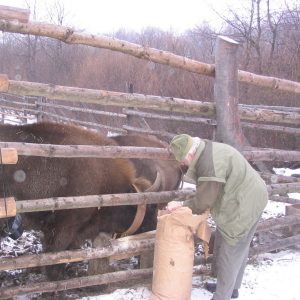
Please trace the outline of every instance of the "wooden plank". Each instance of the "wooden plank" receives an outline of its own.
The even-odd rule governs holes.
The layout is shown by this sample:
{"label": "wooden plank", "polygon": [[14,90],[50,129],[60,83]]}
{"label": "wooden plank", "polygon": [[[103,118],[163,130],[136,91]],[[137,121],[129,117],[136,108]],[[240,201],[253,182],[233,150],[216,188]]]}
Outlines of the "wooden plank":
{"label": "wooden plank", "polygon": [[0,218],[3,218],[12,217],[16,215],[16,202],[14,197],[8,197],[4,198],[0,198]]}

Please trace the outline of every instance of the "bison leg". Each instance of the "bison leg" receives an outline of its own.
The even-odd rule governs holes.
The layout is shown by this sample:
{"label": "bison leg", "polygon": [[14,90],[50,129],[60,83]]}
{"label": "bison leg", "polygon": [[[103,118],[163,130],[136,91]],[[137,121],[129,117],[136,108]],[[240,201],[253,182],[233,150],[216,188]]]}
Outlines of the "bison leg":
{"label": "bison leg", "polygon": [[[109,258],[99,258],[101,259],[97,259],[89,260],[88,271],[89,275],[94,275],[108,273],[112,271],[112,269],[109,264]],[[94,239],[93,243],[93,247],[96,248],[102,248],[111,246],[111,245],[110,241],[111,237],[109,234],[102,232]]]}
{"label": "bison leg", "polygon": [[[69,249],[74,248],[74,244],[83,244],[84,240],[83,236],[81,233],[85,227],[89,227],[90,223],[90,221],[97,211],[92,210],[84,209],[80,211],[78,210],[73,210],[71,213],[67,212],[59,212],[55,213],[55,217],[52,224],[48,224],[44,229],[44,234],[45,248],[46,252],[54,252],[63,251]],[[64,264],[60,264],[46,267],[46,272],[49,279],[54,280],[62,279],[64,274]]]}

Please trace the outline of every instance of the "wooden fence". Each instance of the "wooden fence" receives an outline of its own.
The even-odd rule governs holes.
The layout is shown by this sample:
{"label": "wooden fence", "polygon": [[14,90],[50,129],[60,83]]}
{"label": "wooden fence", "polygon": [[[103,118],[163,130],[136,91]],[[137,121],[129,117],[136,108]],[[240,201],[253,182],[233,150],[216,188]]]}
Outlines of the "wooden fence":
{"label": "wooden fence", "polygon": [[[286,133],[299,136],[300,132],[299,128],[300,120],[299,108],[274,107],[242,105],[238,104],[237,86],[240,81],[275,90],[281,90],[300,94],[300,83],[282,79],[257,75],[237,69],[236,57],[237,43],[224,37],[217,37],[216,65],[212,65],[196,61],[167,52],[106,37],[95,36],[75,31],[70,28],[49,24],[28,21],[28,12],[15,9],[6,9],[4,13],[0,10],[0,29],[6,32],[44,36],[56,39],[72,44],[79,44],[108,49],[199,74],[215,77],[215,86],[214,103],[138,94],[86,89],[10,80],[6,75],[0,75],[0,96],[1,119],[4,123],[9,116],[31,122],[45,118],[75,123],[105,131],[124,133],[131,131],[150,133],[169,138],[175,133],[153,130],[147,126],[131,126],[128,120],[133,117],[139,117],[143,125],[147,124],[146,119],[172,120],[173,121],[199,123],[213,127],[216,140],[228,143],[240,149],[247,159],[256,162],[273,161],[300,161],[300,152],[295,150],[263,149],[251,148],[245,139],[242,129],[248,127]],[[37,256],[3,259],[0,263],[0,270],[23,268],[101,258],[127,253],[131,255],[153,250],[154,237],[152,232],[136,237],[129,237],[114,241],[112,248],[67,251],[56,253],[47,253]],[[99,207],[105,205],[118,205],[144,203],[164,203],[172,199],[191,197],[192,191],[173,191],[172,192],[150,193],[131,195],[98,195],[87,197],[69,197],[44,199],[16,202],[16,212],[52,210],[57,209],[69,209],[81,207]],[[19,155],[55,156],[60,157],[140,157],[170,159],[171,155],[166,149],[122,147],[122,151],[117,147],[108,147],[78,146],[76,150],[71,146],[21,144],[0,142],[0,148],[15,148]],[[125,279],[151,276],[151,268],[85,277],[62,281],[41,283],[20,287],[0,289],[0,299],[39,292],[49,292],[119,281]],[[299,200],[277,195],[300,191],[300,182],[298,178],[278,176],[268,173],[261,173],[267,184],[271,200],[299,205]],[[274,229],[292,227],[300,223],[299,215],[295,214],[274,220],[261,221],[257,233]],[[70,113],[94,114],[122,120],[119,127],[80,120],[64,115],[66,111]],[[299,243],[300,235],[292,231],[290,237],[252,249],[251,255],[286,247]],[[74,105],[74,103],[88,103],[121,108],[120,112],[110,112]],[[114,204],[109,200],[114,196]],[[49,112],[49,108],[55,111]],[[141,108],[148,111],[140,111]]]}

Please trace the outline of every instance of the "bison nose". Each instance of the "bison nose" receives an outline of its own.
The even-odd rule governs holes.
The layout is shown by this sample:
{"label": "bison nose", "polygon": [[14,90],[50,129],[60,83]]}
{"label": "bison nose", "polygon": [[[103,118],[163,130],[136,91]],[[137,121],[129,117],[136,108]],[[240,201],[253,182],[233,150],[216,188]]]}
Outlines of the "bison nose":
{"label": "bison nose", "polygon": [[18,170],[14,172],[13,177],[16,182],[21,183],[25,181],[26,177],[26,173],[22,170]]}

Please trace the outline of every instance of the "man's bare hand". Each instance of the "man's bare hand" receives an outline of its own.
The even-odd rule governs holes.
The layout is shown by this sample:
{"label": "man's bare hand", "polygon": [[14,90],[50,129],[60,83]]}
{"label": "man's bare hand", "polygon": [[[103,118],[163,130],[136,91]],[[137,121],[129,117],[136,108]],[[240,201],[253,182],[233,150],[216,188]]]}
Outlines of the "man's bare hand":
{"label": "man's bare hand", "polygon": [[166,211],[167,210],[171,212],[183,206],[183,202],[181,201],[172,201],[168,203],[166,207]]}

